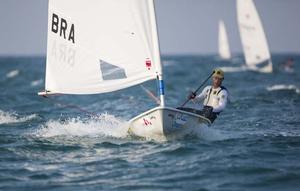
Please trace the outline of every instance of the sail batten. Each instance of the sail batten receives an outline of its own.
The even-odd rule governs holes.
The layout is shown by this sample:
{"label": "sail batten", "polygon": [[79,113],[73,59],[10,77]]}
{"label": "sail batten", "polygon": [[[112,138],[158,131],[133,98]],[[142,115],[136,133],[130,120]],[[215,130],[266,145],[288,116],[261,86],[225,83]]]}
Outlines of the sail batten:
{"label": "sail batten", "polygon": [[92,94],[109,92],[118,90],[142,83],[148,80],[155,79],[161,72],[160,56],[158,48],[158,40],[156,32],[156,25],[153,0],[91,0],[87,1],[83,0],[49,0],[48,21],[48,36],[47,55],[46,78],[46,90],[52,92],[64,94]]}
{"label": "sail batten", "polygon": [[237,6],[238,22],[241,40],[247,66],[251,69],[267,73],[272,72],[272,63],[268,45],[265,33],[260,19],[255,6],[253,0],[237,0]]}

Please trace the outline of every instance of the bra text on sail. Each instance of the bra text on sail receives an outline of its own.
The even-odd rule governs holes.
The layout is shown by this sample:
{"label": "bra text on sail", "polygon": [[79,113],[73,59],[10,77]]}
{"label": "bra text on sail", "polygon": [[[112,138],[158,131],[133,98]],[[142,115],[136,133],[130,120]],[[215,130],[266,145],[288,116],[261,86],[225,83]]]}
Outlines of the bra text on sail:
{"label": "bra text on sail", "polygon": [[68,39],[66,40],[70,41],[75,44],[75,29],[74,24],[68,25],[68,22],[63,18],[59,18],[59,16],[53,13],[52,16],[52,26],[51,28],[52,32],[58,34],[65,39]]}

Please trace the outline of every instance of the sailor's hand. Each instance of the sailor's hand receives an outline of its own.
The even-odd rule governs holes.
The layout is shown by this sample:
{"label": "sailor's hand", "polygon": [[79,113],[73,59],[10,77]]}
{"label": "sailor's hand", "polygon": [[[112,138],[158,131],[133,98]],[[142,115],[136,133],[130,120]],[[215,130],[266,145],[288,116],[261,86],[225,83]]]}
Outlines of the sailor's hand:
{"label": "sailor's hand", "polygon": [[196,95],[194,92],[190,92],[192,93],[188,96],[188,99],[195,99]]}

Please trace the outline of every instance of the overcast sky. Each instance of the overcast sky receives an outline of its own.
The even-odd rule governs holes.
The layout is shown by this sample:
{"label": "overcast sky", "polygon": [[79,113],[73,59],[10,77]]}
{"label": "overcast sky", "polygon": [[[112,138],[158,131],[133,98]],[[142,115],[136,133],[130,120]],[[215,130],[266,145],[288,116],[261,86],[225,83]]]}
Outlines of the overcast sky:
{"label": "overcast sky", "polygon": [[[198,54],[217,53],[218,20],[223,19],[227,28],[231,48],[233,52],[241,52],[240,38],[238,32],[236,18],[236,9],[235,0],[155,0],[161,50],[162,54]],[[0,0],[0,55],[46,55],[47,29],[47,12],[48,0]],[[300,53],[300,0],[254,0],[263,23],[270,47],[271,53],[282,53],[287,52]]]}

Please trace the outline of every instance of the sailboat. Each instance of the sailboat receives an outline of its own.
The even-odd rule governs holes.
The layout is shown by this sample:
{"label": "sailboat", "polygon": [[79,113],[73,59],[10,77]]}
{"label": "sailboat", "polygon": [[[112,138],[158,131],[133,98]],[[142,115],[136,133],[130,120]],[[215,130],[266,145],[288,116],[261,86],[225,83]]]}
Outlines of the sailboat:
{"label": "sailboat", "polygon": [[237,0],[237,18],[239,31],[242,45],[245,59],[247,65],[243,65],[240,67],[220,67],[226,72],[233,72],[246,71],[250,70],[265,73],[271,73],[273,69],[272,64],[269,48],[264,30],[259,16],[254,3],[253,0]]}
{"label": "sailboat", "polygon": [[237,0],[237,13],[238,23],[240,34],[243,49],[247,67],[251,70],[268,73],[272,73],[272,63],[269,48],[264,30],[258,13],[254,4],[253,0]]}
{"label": "sailboat", "polygon": [[231,59],[230,47],[229,44],[227,32],[224,24],[223,20],[220,20],[219,23],[219,34],[218,38],[219,48],[219,54],[220,58],[224,60],[228,60]]}
{"label": "sailboat", "polygon": [[206,118],[197,114],[180,110],[165,106],[165,93],[162,65],[161,65],[159,44],[155,13],[154,0],[88,0],[49,0],[48,21],[48,32],[45,91],[37,93],[42,96],[50,96],[56,94],[96,94],[107,93],[119,90],[143,83],[149,80],[158,80],[160,105],[141,114],[135,117],[129,121],[129,133],[135,136],[153,139],[164,139],[166,140],[184,136],[192,130],[202,125],[210,125],[210,121]]}

